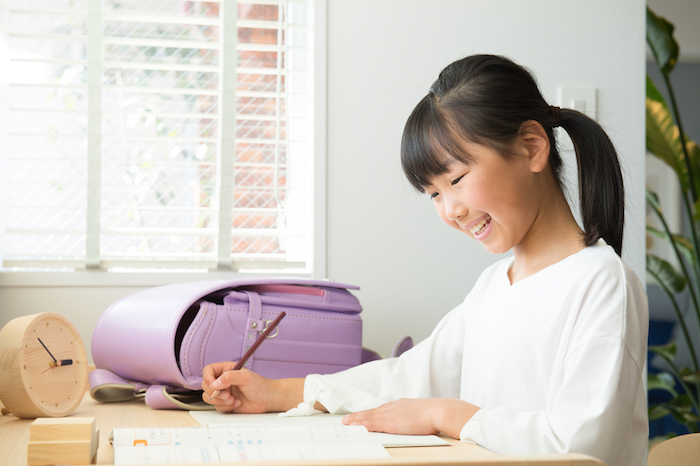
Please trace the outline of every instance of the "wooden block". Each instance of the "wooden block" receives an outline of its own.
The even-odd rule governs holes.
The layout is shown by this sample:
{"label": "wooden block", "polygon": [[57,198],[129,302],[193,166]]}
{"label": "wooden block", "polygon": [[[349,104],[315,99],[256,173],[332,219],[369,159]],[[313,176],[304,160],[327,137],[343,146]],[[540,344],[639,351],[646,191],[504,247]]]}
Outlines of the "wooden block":
{"label": "wooden block", "polygon": [[41,418],[34,421],[30,427],[30,439],[28,443],[27,458],[27,464],[32,465],[67,464],[76,465],[87,465],[95,462],[97,450],[99,445],[99,435],[94,418]]}
{"label": "wooden block", "polygon": [[89,441],[96,429],[95,417],[67,417],[65,418],[39,418],[32,422],[30,429],[30,441],[40,442],[49,441]]}
{"label": "wooden block", "polygon": [[90,441],[64,441],[42,442],[35,442],[29,441],[28,446],[27,459],[28,465],[45,465],[60,464],[83,465],[91,464],[92,460],[90,456]]}

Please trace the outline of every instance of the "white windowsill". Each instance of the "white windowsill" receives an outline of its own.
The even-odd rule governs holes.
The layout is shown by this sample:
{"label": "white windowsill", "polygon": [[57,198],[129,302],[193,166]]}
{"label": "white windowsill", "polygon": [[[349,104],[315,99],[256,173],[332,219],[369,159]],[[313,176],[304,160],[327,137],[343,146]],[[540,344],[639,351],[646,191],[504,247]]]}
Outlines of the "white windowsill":
{"label": "white windowsill", "polygon": [[270,271],[254,273],[242,273],[231,271],[179,272],[117,272],[95,271],[55,272],[22,272],[4,271],[0,272],[0,288],[7,287],[144,287],[205,280],[247,278],[291,277],[296,278],[312,278],[310,273],[302,271],[290,271]]}

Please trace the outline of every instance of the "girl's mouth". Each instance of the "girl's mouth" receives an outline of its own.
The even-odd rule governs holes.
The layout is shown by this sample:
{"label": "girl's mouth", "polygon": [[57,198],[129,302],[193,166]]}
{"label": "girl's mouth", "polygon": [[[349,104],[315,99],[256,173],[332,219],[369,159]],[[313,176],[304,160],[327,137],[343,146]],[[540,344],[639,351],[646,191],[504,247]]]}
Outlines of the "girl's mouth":
{"label": "girl's mouth", "polygon": [[487,229],[490,224],[491,218],[487,213],[483,220],[478,223],[471,228],[470,227],[470,231],[477,239],[481,235],[486,232]]}

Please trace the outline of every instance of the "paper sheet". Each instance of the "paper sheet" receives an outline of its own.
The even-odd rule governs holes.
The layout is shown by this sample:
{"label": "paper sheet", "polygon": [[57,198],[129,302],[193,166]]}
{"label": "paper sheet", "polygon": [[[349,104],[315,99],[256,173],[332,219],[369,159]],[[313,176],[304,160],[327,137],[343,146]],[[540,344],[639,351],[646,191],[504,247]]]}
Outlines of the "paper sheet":
{"label": "paper sheet", "polygon": [[291,443],[271,445],[250,445],[198,446],[164,446],[142,447],[114,447],[114,465],[182,464],[187,463],[209,463],[232,462],[312,460],[383,458],[389,458],[388,454],[381,444],[375,443],[307,443],[298,444]]}
{"label": "paper sheet", "polygon": [[[203,427],[246,426],[274,427],[295,426],[303,427],[318,426],[343,426],[341,419],[344,414],[330,414],[326,413],[300,417],[281,417],[274,413],[262,414],[227,414],[216,411],[190,411],[190,415]],[[444,446],[449,444],[446,440],[434,435],[401,435],[369,432],[369,441],[381,443],[385,447],[432,446]]]}
{"label": "paper sheet", "polygon": [[381,443],[370,441],[368,432],[361,426],[318,426],[296,427],[244,426],[205,428],[168,428],[114,429],[111,439],[114,449],[114,462],[118,465],[157,464],[206,463],[287,460],[380,458],[390,457]]}

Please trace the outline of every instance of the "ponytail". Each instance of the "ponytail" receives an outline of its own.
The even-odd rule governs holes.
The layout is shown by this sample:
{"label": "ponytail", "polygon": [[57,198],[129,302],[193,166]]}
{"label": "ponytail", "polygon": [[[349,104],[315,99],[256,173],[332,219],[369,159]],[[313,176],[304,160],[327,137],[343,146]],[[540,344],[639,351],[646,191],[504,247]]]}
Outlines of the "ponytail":
{"label": "ponytail", "polygon": [[549,165],[556,181],[561,189],[562,160],[557,149],[553,128],[559,126],[566,130],[573,142],[577,158],[579,182],[579,199],[584,232],[583,244],[591,246],[602,237],[620,256],[622,247],[624,216],[624,195],[622,176],[616,152],[608,136],[597,123],[580,112],[549,106],[544,100],[533,77],[526,69],[503,57],[492,55],[473,55],[457,61],[447,66],[432,86],[428,95],[419,102],[406,123],[401,144],[401,160],[404,173],[414,187],[422,193],[433,177],[448,172],[451,159],[469,163],[472,156],[462,148],[461,141],[467,140],[490,147],[506,158],[511,157],[509,151],[524,122],[536,121],[542,125],[550,141]]}
{"label": "ponytail", "polygon": [[624,192],[622,174],[616,151],[608,136],[598,123],[578,111],[567,109],[561,109],[561,127],[567,131],[573,143],[577,160],[579,188],[579,202],[584,231],[584,243],[589,246],[595,243],[599,238],[603,238],[621,256],[624,222]]}

